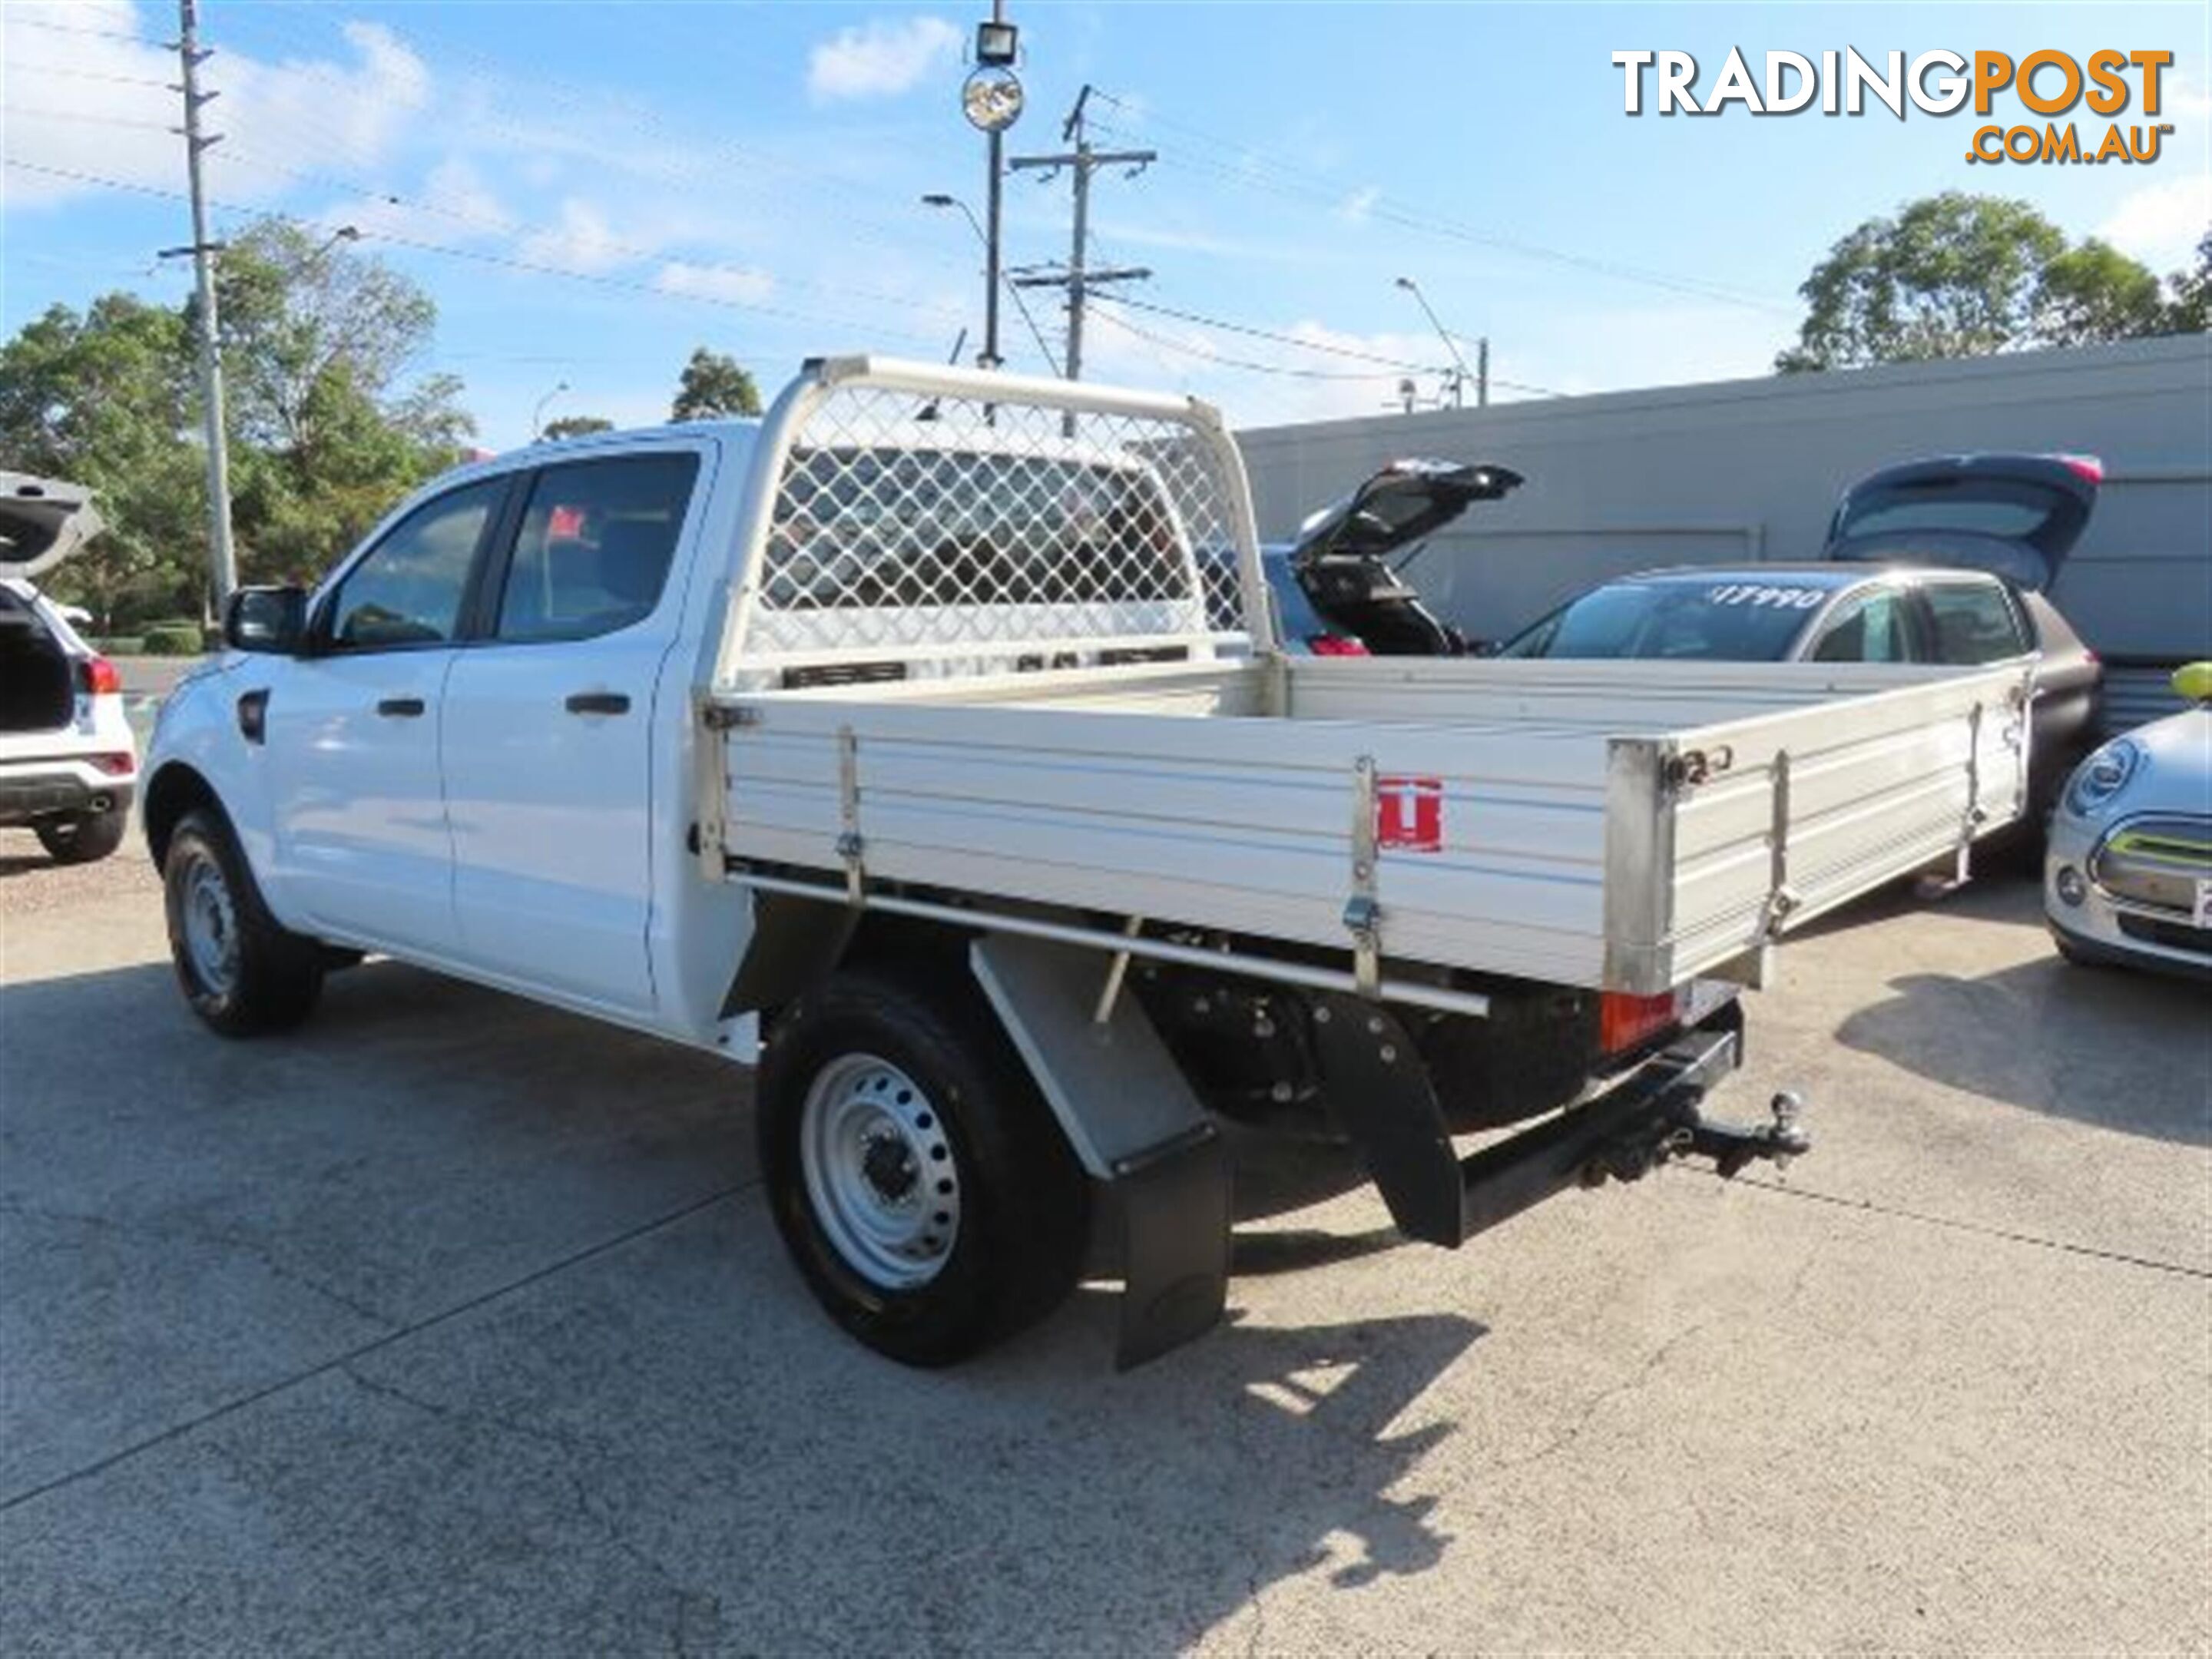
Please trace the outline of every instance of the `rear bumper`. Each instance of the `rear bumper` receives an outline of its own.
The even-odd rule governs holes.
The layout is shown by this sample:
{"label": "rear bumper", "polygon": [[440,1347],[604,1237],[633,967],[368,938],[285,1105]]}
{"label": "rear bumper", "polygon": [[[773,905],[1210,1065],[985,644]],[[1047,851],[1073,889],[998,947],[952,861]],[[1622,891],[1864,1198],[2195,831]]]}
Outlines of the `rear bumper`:
{"label": "rear bumper", "polygon": [[22,825],[46,817],[86,814],[128,807],[135,791],[136,774],[117,779],[85,763],[58,762],[0,767],[0,825]]}

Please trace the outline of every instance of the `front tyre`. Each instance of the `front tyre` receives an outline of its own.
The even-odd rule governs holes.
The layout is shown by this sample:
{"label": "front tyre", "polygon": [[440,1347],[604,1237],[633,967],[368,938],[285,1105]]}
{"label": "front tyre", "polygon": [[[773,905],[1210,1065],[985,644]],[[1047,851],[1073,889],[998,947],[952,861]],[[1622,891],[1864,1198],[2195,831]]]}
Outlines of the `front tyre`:
{"label": "front tyre", "polygon": [[117,806],[104,811],[40,821],[33,828],[43,848],[58,865],[87,864],[106,859],[118,850],[125,836],[128,816],[127,808]]}
{"label": "front tyre", "polygon": [[165,905],[172,958],[180,986],[195,1012],[212,1029],[225,1036],[240,1037],[290,1028],[305,1019],[319,999],[324,969],[318,945],[279,927],[266,908],[228,822],[215,811],[201,809],[186,814],[172,832],[163,865]]}
{"label": "front tyre", "polygon": [[905,1364],[941,1367],[974,1354],[1044,1316],[1075,1284],[1088,1238],[1089,1185],[1026,1071],[976,990],[957,966],[927,985],[874,968],[842,973],[788,1007],[772,1026],[759,1078],[758,1139],[768,1194],[780,1233],[811,1290],[839,1324],[869,1346]]}

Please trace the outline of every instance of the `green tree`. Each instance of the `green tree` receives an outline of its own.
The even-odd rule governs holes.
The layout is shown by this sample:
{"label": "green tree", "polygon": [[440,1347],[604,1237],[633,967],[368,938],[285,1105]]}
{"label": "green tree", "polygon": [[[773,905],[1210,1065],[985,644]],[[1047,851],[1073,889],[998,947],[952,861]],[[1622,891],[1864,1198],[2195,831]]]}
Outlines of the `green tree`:
{"label": "green tree", "polygon": [[400,495],[456,460],[474,422],[458,405],[459,382],[440,374],[403,384],[405,369],[428,345],[435,324],[435,304],[411,280],[337,237],[325,238],[293,222],[267,219],[234,239],[217,260],[216,282],[234,448],[234,511],[243,579],[308,578],[343,552]]}
{"label": "green tree", "polygon": [[546,423],[540,434],[544,440],[554,441],[614,430],[614,422],[603,417],[586,414],[560,417]]}
{"label": "green tree", "polygon": [[[435,308],[413,283],[348,246],[274,220],[236,237],[217,264],[230,417],[233,508],[241,576],[249,580],[316,574],[409,489],[454,461],[474,424],[459,404],[459,383],[446,374],[409,378],[406,369],[428,343]],[[198,611],[205,597],[207,532],[193,315],[117,292],[99,298],[82,313],[58,305],[0,346],[0,453],[12,467],[67,478],[93,488],[106,529],[52,574],[53,591],[92,607],[105,630],[149,616]]]}
{"label": "green tree", "polygon": [[2174,273],[2168,280],[2172,297],[2168,314],[2168,326],[2174,332],[2203,332],[2212,329],[2212,229],[2197,244],[2196,265],[2193,270]]}
{"label": "green tree", "polygon": [[736,416],[757,416],[763,410],[757,388],[751,375],[732,357],[702,347],[695,349],[682,373],[678,389],[672,407],[671,420],[675,422]]}
{"label": "green tree", "polygon": [[1799,290],[1808,307],[1796,345],[1778,356],[1777,368],[1785,373],[1917,360],[1978,356],[2032,346],[2079,344],[2162,332],[2171,325],[2154,276],[2140,264],[2094,238],[2070,246],[2064,233],[2025,202],[1952,191],[1909,203],[1893,218],[1869,219],[1836,243]]}
{"label": "green tree", "polygon": [[46,584],[59,596],[93,610],[102,632],[114,628],[119,611],[141,615],[195,610],[204,577],[205,498],[202,452],[185,434],[197,418],[190,343],[180,313],[117,292],[100,297],[82,314],[58,304],[27,325],[0,349],[0,452],[11,467],[91,487],[107,528],[53,573]]}

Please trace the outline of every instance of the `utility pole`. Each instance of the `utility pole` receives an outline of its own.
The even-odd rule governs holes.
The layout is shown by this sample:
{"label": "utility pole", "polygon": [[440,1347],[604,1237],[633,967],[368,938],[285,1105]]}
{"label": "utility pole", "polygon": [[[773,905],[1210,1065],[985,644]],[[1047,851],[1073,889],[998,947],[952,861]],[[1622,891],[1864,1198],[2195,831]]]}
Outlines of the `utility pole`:
{"label": "utility pole", "polygon": [[1091,173],[1099,167],[1127,166],[1133,175],[1158,158],[1153,150],[1098,151],[1091,148],[1085,131],[1085,107],[1092,88],[1086,83],[1062,128],[1063,143],[1073,143],[1073,151],[1059,155],[1012,158],[1007,165],[1014,170],[1043,169],[1047,179],[1063,167],[1073,170],[1073,208],[1071,251],[1065,271],[1018,276],[1013,278],[1016,287],[1061,287],[1067,292],[1068,332],[1064,374],[1070,381],[1080,379],[1085,307],[1090,287],[1150,278],[1150,269],[1139,267],[1090,268],[1087,258],[1088,207]]}
{"label": "utility pole", "polygon": [[1476,372],[1478,407],[1486,407],[1489,402],[1489,367],[1490,346],[1486,335],[1478,338],[1477,368]]}
{"label": "utility pole", "polygon": [[219,324],[211,256],[222,246],[209,240],[202,166],[203,152],[220,141],[221,135],[202,135],[201,108],[221,94],[199,90],[198,68],[211,53],[198,47],[197,27],[197,0],[179,0],[180,27],[179,44],[184,116],[193,240],[188,248],[164,250],[161,257],[192,255],[200,326],[199,368],[205,421],[212,582],[217,614],[222,613],[236,586],[236,567],[233,545],[225,404],[219,345]]}

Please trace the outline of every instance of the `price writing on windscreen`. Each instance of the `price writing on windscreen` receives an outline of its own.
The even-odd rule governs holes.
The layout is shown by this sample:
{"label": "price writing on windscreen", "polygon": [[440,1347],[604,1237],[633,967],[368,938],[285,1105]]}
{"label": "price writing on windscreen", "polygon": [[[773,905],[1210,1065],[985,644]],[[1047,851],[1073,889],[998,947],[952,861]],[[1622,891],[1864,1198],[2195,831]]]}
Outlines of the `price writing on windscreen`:
{"label": "price writing on windscreen", "polygon": [[1717,586],[1707,590],[1705,598],[1714,605],[1747,605],[1789,610],[1808,610],[1818,606],[1826,596],[1826,589],[1771,586],[1764,584],[1736,583]]}

